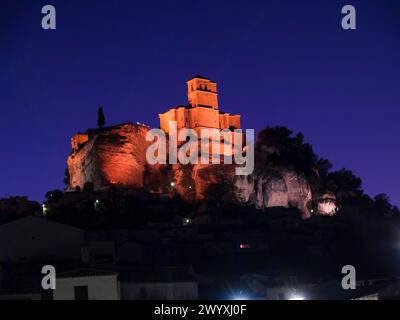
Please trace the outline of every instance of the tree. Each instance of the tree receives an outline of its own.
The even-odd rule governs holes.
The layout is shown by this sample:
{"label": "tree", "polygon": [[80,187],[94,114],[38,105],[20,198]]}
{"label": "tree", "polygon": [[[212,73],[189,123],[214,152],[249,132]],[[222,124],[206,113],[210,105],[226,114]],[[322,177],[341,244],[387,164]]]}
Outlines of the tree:
{"label": "tree", "polygon": [[64,196],[64,194],[61,190],[55,189],[57,190],[52,190],[47,192],[45,195],[46,198],[48,202],[56,202]]}
{"label": "tree", "polygon": [[105,118],[103,110],[103,107],[99,107],[98,110],[98,117],[97,124],[100,129],[103,128],[103,127],[105,123]]}
{"label": "tree", "polygon": [[394,208],[390,202],[390,199],[386,194],[382,193],[377,195],[374,198],[374,204],[373,206],[374,212],[380,216],[389,216],[393,214],[395,210],[393,210]]}
{"label": "tree", "polygon": [[400,215],[400,210],[397,206],[393,206],[392,208],[392,212],[394,216],[399,217]]}
{"label": "tree", "polygon": [[275,168],[289,168],[294,170],[307,176],[315,174],[318,169],[317,161],[319,157],[315,154],[311,145],[304,142],[304,135],[301,133],[294,135],[292,131],[285,127],[277,126],[279,127],[267,127],[258,134],[255,149],[255,160],[256,170],[263,173],[270,173]]}
{"label": "tree", "polygon": [[345,169],[341,169],[341,170],[329,173],[326,179],[326,188],[333,192],[341,198],[348,197],[361,196],[363,193],[362,186],[362,182],[360,178],[354,175],[352,171]]}
{"label": "tree", "polygon": [[318,173],[320,177],[325,179],[327,177],[333,166],[331,162],[327,159],[321,158],[317,161]]}
{"label": "tree", "polygon": [[232,167],[221,165],[215,165],[208,168],[202,170],[199,174],[204,181],[207,181],[210,177],[214,177],[214,182],[208,185],[204,192],[204,198],[210,202],[218,204],[229,204],[234,202],[236,198],[234,191],[233,178],[229,173]]}
{"label": "tree", "polygon": [[70,175],[69,170],[67,167],[64,171],[64,179],[63,181],[66,186],[69,186],[70,184]]}

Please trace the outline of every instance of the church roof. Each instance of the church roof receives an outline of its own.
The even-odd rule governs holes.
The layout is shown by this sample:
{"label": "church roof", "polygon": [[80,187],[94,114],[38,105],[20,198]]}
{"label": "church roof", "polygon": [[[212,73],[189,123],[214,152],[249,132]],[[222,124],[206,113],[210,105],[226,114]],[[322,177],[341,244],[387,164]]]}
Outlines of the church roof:
{"label": "church roof", "polygon": [[196,75],[194,76],[188,80],[188,81],[192,80],[196,78],[208,80],[213,83],[217,83],[216,82],[206,77],[200,75]]}

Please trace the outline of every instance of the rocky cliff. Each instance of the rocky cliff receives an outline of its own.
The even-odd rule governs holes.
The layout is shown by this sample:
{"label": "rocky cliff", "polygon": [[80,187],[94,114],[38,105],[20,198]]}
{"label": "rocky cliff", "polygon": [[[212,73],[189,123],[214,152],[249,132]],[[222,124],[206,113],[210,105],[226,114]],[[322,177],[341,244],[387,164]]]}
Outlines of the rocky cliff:
{"label": "rocky cliff", "polygon": [[254,205],[259,209],[271,207],[294,207],[299,209],[302,213],[302,218],[309,218],[311,214],[311,208],[312,194],[310,186],[304,176],[287,169],[281,169],[278,174],[271,176],[261,175],[237,176],[234,181],[237,198],[242,204]]}
{"label": "rocky cliff", "polygon": [[[146,134],[149,128],[145,126],[127,123],[120,125],[97,130],[90,130],[85,133],[88,137],[84,142],[80,144],[74,143],[77,139],[73,139],[73,151],[67,160],[70,177],[70,185],[73,189],[78,186],[82,189],[87,182],[92,182],[96,190],[105,186],[112,185],[117,185],[127,187],[143,187],[143,179],[146,162],[146,149],[149,144],[145,139]],[[82,133],[78,136],[81,141]]]}
{"label": "rocky cliff", "polygon": [[[304,176],[288,169],[280,169],[273,175],[254,174],[247,176],[234,176],[235,169],[234,165],[206,165],[202,164],[188,165],[149,165],[146,161],[146,149],[150,144],[145,138],[149,128],[143,125],[126,124],[95,130],[89,130],[85,133],[76,135],[72,141],[73,150],[67,161],[70,175],[70,185],[72,189],[78,186],[82,189],[88,181],[93,183],[96,190],[111,185],[133,188],[143,188],[149,191],[168,193],[177,193],[186,200],[201,200],[213,196],[222,197],[221,189],[227,191],[231,186],[233,195],[241,204],[253,205],[259,209],[271,207],[294,207],[300,210],[304,219],[310,217],[312,196],[310,185]],[[223,187],[215,188],[219,185]]]}
{"label": "rocky cliff", "polygon": [[178,193],[186,200],[201,200],[214,195],[210,194],[212,191],[211,189],[219,185],[223,188],[227,188],[227,185],[232,185],[233,189],[233,181],[235,170],[234,165],[210,164],[195,164],[190,166],[180,165],[173,166],[173,174],[175,183],[175,187]]}

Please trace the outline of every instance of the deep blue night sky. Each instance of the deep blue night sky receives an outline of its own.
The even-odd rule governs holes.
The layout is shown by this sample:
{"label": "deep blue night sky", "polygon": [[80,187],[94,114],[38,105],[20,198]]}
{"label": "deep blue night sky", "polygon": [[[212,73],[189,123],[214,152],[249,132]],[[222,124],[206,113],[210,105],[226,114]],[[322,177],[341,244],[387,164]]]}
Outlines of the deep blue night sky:
{"label": "deep blue night sky", "polygon": [[[319,155],[332,161],[336,170],[346,166],[362,178],[365,191],[372,196],[382,192],[387,193],[395,204],[400,204],[400,150],[399,146],[400,86],[400,1],[371,0],[349,1],[322,0],[306,1],[295,0],[255,1],[116,1],[0,0],[0,96],[1,118],[0,197],[12,195],[28,195],[31,199],[42,200],[46,191],[63,187],[63,174],[70,149],[70,138],[74,133],[96,125],[98,106],[104,105],[108,125],[128,121],[138,121],[154,126],[158,126],[158,114],[176,105],[186,103],[186,80],[197,73],[218,81],[220,109],[224,111],[242,114],[242,127],[259,130],[268,125],[285,125],[296,132],[301,131]],[[350,3],[357,8],[357,30],[341,30],[341,7]],[[41,29],[41,7],[47,4],[55,5],[57,12],[57,31]]]}

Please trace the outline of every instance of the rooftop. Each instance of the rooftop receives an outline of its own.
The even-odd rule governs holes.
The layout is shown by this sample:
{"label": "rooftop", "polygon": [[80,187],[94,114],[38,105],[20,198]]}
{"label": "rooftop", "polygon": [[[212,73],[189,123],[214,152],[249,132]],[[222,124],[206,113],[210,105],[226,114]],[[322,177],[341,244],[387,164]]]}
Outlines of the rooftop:
{"label": "rooftop", "polygon": [[187,81],[190,81],[197,78],[199,79],[203,79],[208,80],[213,83],[217,83],[216,82],[206,77],[200,75],[196,75],[194,76]]}

